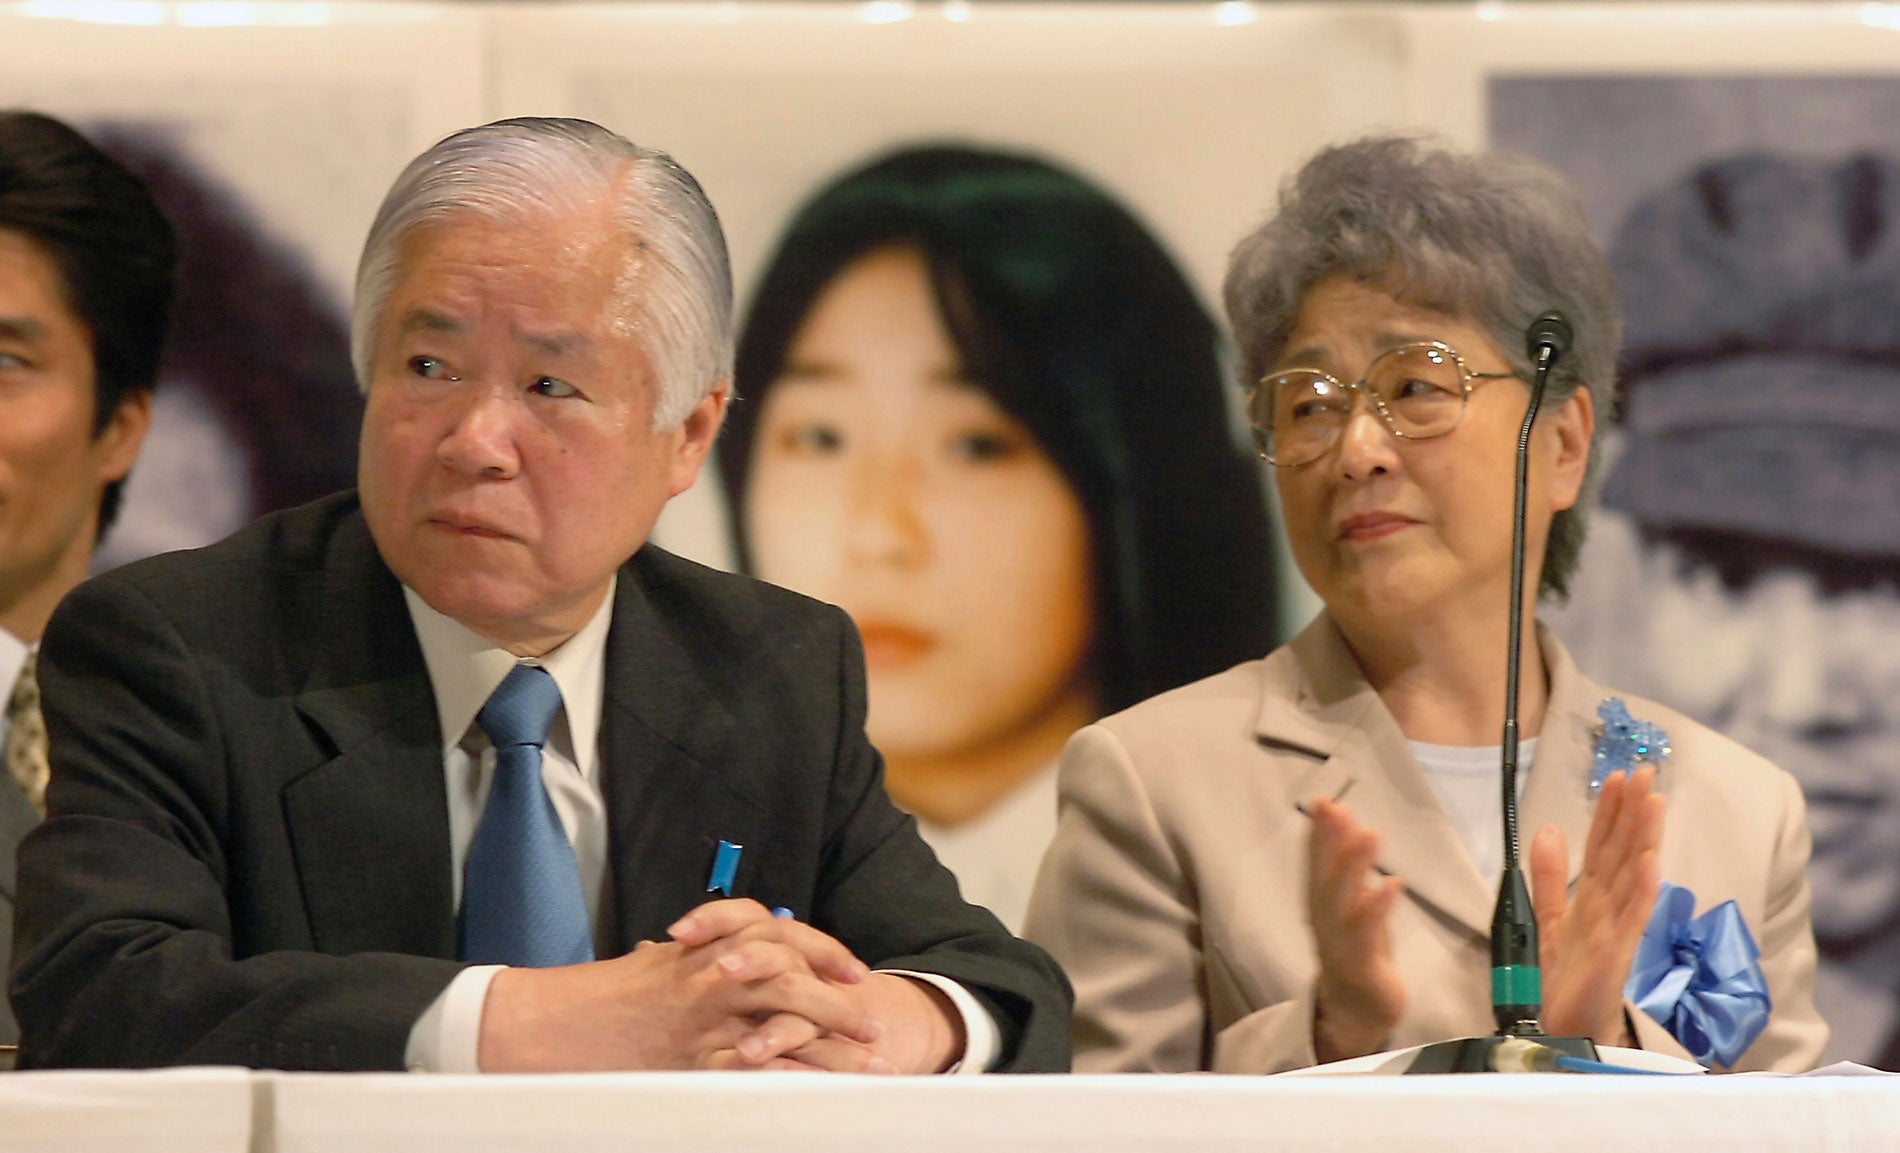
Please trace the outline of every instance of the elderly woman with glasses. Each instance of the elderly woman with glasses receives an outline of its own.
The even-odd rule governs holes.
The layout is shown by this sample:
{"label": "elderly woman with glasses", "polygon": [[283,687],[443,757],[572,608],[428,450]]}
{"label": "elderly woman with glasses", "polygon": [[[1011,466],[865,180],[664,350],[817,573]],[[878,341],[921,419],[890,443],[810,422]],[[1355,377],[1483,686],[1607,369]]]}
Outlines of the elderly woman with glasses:
{"label": "elderly woman with glasses", "polygon": [[[1081,730],[1061,759],[1059,828],[1039,878],[1026,929],[1064,964],[1074,984],[1077,1070],[1271,1072],[1493,1031],[1490,926],[1502,865],[1500,750],[1511,612],[1527,624],[1519,702],[1520,793],[1539,936],[1545,1031],[1693,1057],[1712,1069],[1811,1067],[1828,1033],[1814,1009],[1805,809],[1796,783],[1774,765],[1667,708],[1592,684],[1533,616],[1538,597],[1560,597],[1577,558],[1595,472],[1597,416],[1611,404],[1619,327],[1609,277],[1573,193],[1553,174],[1527,162],[1374,138],[1318,154],[1283,191],[1278,215],[1238,245],[1225,296],[1250,379],[1253,424],[1278,490],[1293,555],[1325,610],[1291,642],[1265,658],[1151,699]],[[1529,442],[1526,593],[1511,605],[1513,473],[1534,370],[1524,350],[1526,325],[1552,307],[1571,318],[1575,344],[1557,363]]]}

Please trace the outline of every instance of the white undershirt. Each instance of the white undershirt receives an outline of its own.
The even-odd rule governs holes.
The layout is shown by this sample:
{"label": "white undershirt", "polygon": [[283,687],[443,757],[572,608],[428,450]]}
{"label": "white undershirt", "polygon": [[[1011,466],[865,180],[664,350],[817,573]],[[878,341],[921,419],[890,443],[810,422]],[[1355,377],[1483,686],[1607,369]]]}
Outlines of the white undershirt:
{"label": "white undershirt", "polygon": [[[450,830],[452,901],[459,910],[467,855],[492,779],[496,752],[474,721],[482,706],[517,663],[544,666],[562,692],[562,709],[553,722],[543,754],[542,778],[574,850],[590,921],[598,930],[600,901],[606,875],[608,827],[600,776],[599,732],[604,692],[606,640],[611,622],[614,590],[612,581],[600,607],[578,633],[541,658],[522,660],[432,608],[405,586],[404,595],[429,674],[444,738],[444,764]],[[405,1052],[405,1066],[414,1071],[478,1072],[480,1024],[489,985],[503,966],[483,965],[463,969],[412,1025]],[[960,984],[936,974],[891,970],[932,984],[951,1000],[963,1018],[966,1046],[958,1072],[982,1073],[1000,1052],[1000,1033],[988,1011]]]}
{"label": "white undershirt", "polygon": [[[1447,746],[1410,741],[1411,750],[1438,799],[1442,809],[1467,850],[1480,876],[1495,885],[1502,876],[1503,861],[1501,747]],[[1516,785],[1520,801],[1535,755],[1538,738],[1520,739]]]}

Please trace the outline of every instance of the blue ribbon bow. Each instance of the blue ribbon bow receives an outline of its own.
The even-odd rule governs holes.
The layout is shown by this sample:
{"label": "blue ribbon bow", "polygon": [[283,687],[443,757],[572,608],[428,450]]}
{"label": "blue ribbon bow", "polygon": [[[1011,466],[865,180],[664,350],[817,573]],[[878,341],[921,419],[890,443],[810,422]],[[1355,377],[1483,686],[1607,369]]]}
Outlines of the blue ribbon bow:
{"label": "blue ribbon bow", "polygon": [[1663,881],[1650,921],[1636,951],[1623,995],[1664,1027],[1700,1064],[1732,1066],[1766,1027],[1772,1006],[1756,944],[1735,902],[1730,900],[1695,918],[1695,894],[1689,890]]}

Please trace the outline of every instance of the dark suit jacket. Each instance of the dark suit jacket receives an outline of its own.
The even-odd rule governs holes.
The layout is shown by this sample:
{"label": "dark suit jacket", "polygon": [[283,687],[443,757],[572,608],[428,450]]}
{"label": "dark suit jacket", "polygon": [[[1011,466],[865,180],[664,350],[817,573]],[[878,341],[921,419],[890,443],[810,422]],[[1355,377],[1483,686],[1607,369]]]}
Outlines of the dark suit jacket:
{"label": "dark suit jacket", "polygon": [[[17,889],[15,860],[17,848],[26,833],[41,820],[23,789],[5,771],[0,771],[0,966],[4,966],[11,955],[13,919]],[[0,1044],[15,1044],[19,1037],[19,1029],[9,1005],[0,1004]],[[6,690],[0,690],[0,697],[4,697]]]}
{"label": "dark suit jacket", "polygon": [[[23,1064],[44,1067],[225,1063],[300,1069],[398,1069],[411,1024],[457,973],[442,743],[430,681],[396,580],[379,558],[352,494],[268,517],[218,545],[135,564],[82,585],[58,610],[41,647],[43,698],[55,757],[48,818],[21,846],[18,945],[10,988],[24,1033]],[[695,565],[648,546],[621,571],[607,649],[601,740],[611,864],[606,939],[625,952],[701,902],[718,839],[745,845],[734,893],[789,907],[873,965],[941,973],[968,986],[1004,1023],[1004,1069],[1067,1069],[1067,983],[1051,960],[969,904],[882,790],[881,760],[865,739],[862,659],[855,632],[841,612],[768,585]]]}

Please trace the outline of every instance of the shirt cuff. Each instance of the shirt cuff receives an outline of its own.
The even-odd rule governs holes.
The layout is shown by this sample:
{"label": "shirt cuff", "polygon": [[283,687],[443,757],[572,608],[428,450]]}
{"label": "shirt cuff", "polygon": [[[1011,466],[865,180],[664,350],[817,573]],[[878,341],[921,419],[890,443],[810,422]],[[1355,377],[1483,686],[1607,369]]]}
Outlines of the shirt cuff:
{"label": "shirt cuff", "polygon": [[959,983],[940,974],[897,969],[883,971],[928,983],[943,993],[957,1009],[962,1021],[966,1042],[961,1059],[944,1072],[951,1074],[970,1075],[987,1072],[1000,1055],[1000,1030],[991,1013]]}
{"label": "shirt cuff", "polygon": [[419,1017],[411,1029],[405,1049],[405,1067],[412,1072],[477,1073],[480,1030],[487,992],[494,977],[505,966],[485,965],[462,969]]}

